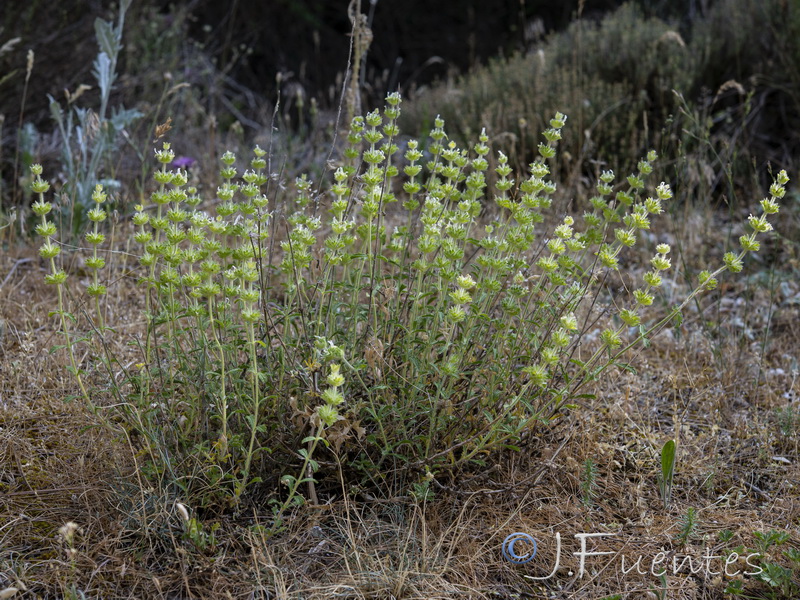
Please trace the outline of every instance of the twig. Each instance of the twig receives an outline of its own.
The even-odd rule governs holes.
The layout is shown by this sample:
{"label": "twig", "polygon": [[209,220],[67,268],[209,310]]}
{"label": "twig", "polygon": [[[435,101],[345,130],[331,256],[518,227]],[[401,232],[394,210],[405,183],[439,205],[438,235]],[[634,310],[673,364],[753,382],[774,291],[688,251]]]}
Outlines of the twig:
{"label": "twig", "polygon": [[29,257],[23,258],[17,260],[14,264],[9,272],[4,279],[2,283],[0,283],[0,289],[3,288],[13,275],[19,265],[25,263],[32,262],[33,259]]}

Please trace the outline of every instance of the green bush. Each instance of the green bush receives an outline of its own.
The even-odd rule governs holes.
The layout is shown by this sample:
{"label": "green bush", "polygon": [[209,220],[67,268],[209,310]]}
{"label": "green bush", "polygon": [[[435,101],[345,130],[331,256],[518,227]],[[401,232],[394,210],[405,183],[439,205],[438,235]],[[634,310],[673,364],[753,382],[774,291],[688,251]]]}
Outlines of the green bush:
{"label": "green bush", "polygon": [[609,164],[613,168],[633,168],[636,156],[651,144],[642,116],[657,105],[667,112],[673,104],[671,89],[683,89],[690,84],[695,59],[679,34],[657,18],[644,19],[635,5],[627,4],[599,22],[580,20],[573,22],[566,31],[553,36],[535,52],[492,61],[457,80],[453,89],[436,88],[416,99],[411,108],[408,127],[423,123],[438,111],[453,126],[460,139],[473,137],[475,123],[486,123],[491,136],[499,140],[504,150],[523,164],[531,159],[537,144],[536,137],[556,108],[569,112],[571,120],[564,133],[566,154],[561,167],[565,173],[574,170],[578,160],[616,160],[621,164]]}
{"label": "green bush", "polygon": [[[497,154],[493,189],[486,186],[491,152],[484,132],[469,152],[448,140],[439,118],[430,136],[431,160],[425,162],[418,141],[409,141],[402,156],[397,143],[400,96],[392,93],[382,116],[377,110],[353,120],[344,157],[323,193],[306,177],[297,178],[286,202],[277,201],[280,188],[267,176],[265,152],[257,147],[247,169],[237,169],[234,154],[224,154],[216,199],[203,199],[188,184],[185,171],[167,169],[175,156],[167,143],[155,154],[161,165],[149,204],[135,207],[133,237],[141,247],[138,285],[145,303],[146,334],[136,366],[125,368],[108,350],[113,331],[103,321],[100,299],[104,297],[102,249],[105,193],[98,185],[87,217],[95,226],[85,239],[94,250],[85,263],[92,275],[87,293],[95,302],[92,326],[74,326],[61,291],[68,277],[54,262],[59,253],[39,166],[34,170],[43,257],[52,264],[48,280],[59,288],[59,314],[74,370],[88,402],[92,385],[116,397],[116,402],[97,402],[98,409],[121,420],[132,439],[141,441],[148,474],[193,506],[239,505],[246,490],[285,488],[273,498],[277,526],[285,509],[302,501],[302,484],[314,499],[317,481],[340,465],[347,481],[373,491],[408,491],[427,498],[431,479],[477,464],[504,449],[515,448],[538,427],[546,426],[579,400],[586,386],[657,330],[679,318],[683,307],[702,291],[713,288],[722,270],[740,271],[745,254],[758,250],[757,234],[767,232],[788,178],[781,171],[762,205],[763,215],[749,218],[752,234],[742,236],[740,253],[728,252],[719,270],[701,273],[694,291],[664,315],[649,309],[670,265],[669,245],[658,244],[650,265],[628,298],[612,292],[621,257],[673,195],[668,184],[648,185],[655,152],[638,162],[637,172],[618,181],[613,172],[603,171],[583,218],[560,217],[552,229],[542,230],[557,186],[549,175],[566,117],[556,113],[526,177],[516,182],[505,154]],[[72,349],[76,343],[93,343],[96,363],[78,364]],[[614,312],[600,306],[599,296],[614,296]],[[480,217],[484,204],[494,202],[496,217]],[[94,332],[69,336],[72,327]],[[214,217],[201,209],[214,204]]]}
{"label": "green bush", "polygon": [[683,26],[645,17],[635,4],[628,3],[598,21],[580,19],[542,43],[536,51],[495,60],[448,83],[419,94],[405,114],[404,129],[422,131],[438,113],[446,120],[458,140],[474,139],[476,123],[485,123],[492,141],[509,155],[512,163],[521,166],[534,159],[537,135],[557,108],[570,114],[557,172],[564,183],[584,185],[580,177],[595,176],[604,168],[626,172],[635,168],[636,157],[653,147],[666,155],[709,164],[716,173],[726,173],[749,185],[753,180],[753,160],[790,166],[795,159],[800,110],[800,79],[796,59],[800,50],[800,12],[780,0],[719,0],[703,15]]}

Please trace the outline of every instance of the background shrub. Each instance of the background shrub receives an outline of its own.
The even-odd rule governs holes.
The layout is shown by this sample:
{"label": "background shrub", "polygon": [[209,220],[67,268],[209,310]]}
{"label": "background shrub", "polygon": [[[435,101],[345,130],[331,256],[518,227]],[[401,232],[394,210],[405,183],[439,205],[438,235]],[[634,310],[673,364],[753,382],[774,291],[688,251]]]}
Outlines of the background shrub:
{"label": "background shrub", "polygon": [[[609,168],[626,171],[633,169],[632,158],[655,146],[665,155],[689,157],[712,166],[716,186],[733,176],[741,186],[752,179],[752,164],[792,165],[799,141],[796,134],[800,89],[794,59],[798,52],[798,11],[781,1],[721,0],[691,22],[671,22],[647,16],[632,2],[597,21],[585,19],[575,21],[563,32],[554,34],[534,51],[494,60],[486,66],[422,95],[406,113],[409,120],[403,125],[413,129],[441,113],[460,140],[474,134],[475,123],[486,123],[490,134],[518,165],[525,165],[535,154],[537,132],[557,105],[573,116],[564,133],[564,149],[560,172],[579,186],[581,176]],[[775,137],[779,144],[763,143]]]}

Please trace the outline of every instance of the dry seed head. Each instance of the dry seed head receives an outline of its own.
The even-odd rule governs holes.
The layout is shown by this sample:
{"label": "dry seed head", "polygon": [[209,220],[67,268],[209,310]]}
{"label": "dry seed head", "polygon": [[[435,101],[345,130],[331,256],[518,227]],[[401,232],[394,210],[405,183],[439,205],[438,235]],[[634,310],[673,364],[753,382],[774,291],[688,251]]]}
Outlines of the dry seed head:
{"label": "dry seed head", "polygon": [[172,120],[171,117],[168,117],[166,122],[163,123],[156,126],[155,133],[155,139],[157,140],[164,136],[172,127],[171,124]]}
{"label": "dry seed head", "polygon": [[177,511],[184,522],[189,522],[190,518],[188,510],[184,504],[176,502],[175,506]]}
{"label": "dry seed head", "polygon": [[740,96],[746,96],[746,91],[742,85],[734,79],[731,79],[724,82],[718,89],[715,94],[714,101],[715,103],[719,97],[726,92],[730,90],[735,90]]}
{"label": "dry seed head", "polygon": [[686,48],[686,44],[685,42],[679,33],[673,30],[669,30],[660,36],[657,41],[658,43],[665,42],[671,42],[676,44],[682,48]]}
{"label": "dry seed head", "polygon": [[71,521],[65,524],[59,528],[59,534],[62,536],[66,543],[72,545],[75,533],[81,533],[82,531],[78,525]]}

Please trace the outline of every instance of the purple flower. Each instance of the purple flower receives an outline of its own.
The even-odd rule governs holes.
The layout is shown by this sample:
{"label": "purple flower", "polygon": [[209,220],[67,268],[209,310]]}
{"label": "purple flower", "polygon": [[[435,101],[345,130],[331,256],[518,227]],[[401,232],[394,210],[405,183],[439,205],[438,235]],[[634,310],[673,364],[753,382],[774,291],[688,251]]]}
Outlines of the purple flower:
{"label": "purple flower", "polygon": [[179,156],[173,160],[173,161],[170,165],[171,168],[176,169],[187,169],[193,166],[197,161],[193,158],[185,156]]}

